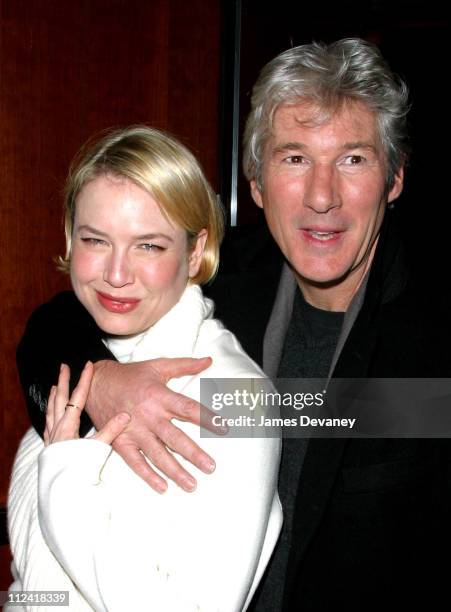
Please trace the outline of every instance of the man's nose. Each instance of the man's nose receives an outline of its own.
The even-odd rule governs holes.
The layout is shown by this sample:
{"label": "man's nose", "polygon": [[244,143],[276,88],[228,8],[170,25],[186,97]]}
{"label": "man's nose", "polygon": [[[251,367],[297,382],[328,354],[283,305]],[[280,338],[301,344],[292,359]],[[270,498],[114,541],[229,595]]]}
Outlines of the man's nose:
{"label": "man's nose", "polygon": [[103,278],[104,281],[113,287],[119,288],[134,282],[134,273],[126,252],[113,249],[106,261]]}
{"label": "man's nose", "polygon": [[337,187],[337,180],[336,171],[333,165],[325,164],[318,164],[313,166],[309,174],[304,204],[318,213],[327,213],[330,209],[338,207],[340,205]]}

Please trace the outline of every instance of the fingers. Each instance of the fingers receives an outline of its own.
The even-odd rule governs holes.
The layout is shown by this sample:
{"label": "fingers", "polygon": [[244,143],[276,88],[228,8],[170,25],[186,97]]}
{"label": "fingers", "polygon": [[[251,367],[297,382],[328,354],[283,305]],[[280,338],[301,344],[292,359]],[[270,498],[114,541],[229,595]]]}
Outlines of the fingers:
{"label": "fingers", "polygon": [[124,412],[125,413],[120,413],[114,417],[98,432],[91,438],[99,440],[111,445],[116,438],[123,432],[129,423],[131,418],[129,414]]}
{"label": "fingers", "polygon": [[[197,483],[191,474],[183,468],[164,444],[156,437],[152,444],[142,448],[143,452],[158,469],[160,471],[171,480],[175,482],[179,486],[186,492],[191,492],[196,489]],[[205,455],[211,462],[212,460]]]}
{"label": "fingers", "polygon": [[[190,437],[169,421],[163,421],[158,429],[158,436],[165,445],[183,457],[203,472],[209,474],[215,470],[216,465],[214,459],[202,450]],[[146,454],[161,471],[185,490],[190,490],[191,481],[186,478],[189,475],[169,452],[164,453],[160,452],[156,458],[154,453],[150,457],[147,451]]]}
{"label": "fingers", "polygon": [[211,365],[212,361],[210,357],[201,358],[199,359],[193,358],[163,359],[153,360],[152,364],[153,368],[157,371],[166,382],[172,378],[176,378],[188,375],[194,375],[203,371]]}
{"label": "fingers", "polygon": [[212,419],[215,415],[196,401],[183,395],[171,391],[165,387],[164,394],[160,396],[160,406],[170,404],[170,412],[164,412],[158,417],[144,422],[145,432],[135,439],[145,454],[158,469],[184,489],[190,491],[194,489],[195,482],[191,475],[177,462],[172,453],[167,450],[166,446],[189,461],[203,472],[208,474],[214,472],[215,464],[213,458],[203,451],[192,439],[172,423],[173,418],[199,425],[203,421],[209,429],[218,434],[225,434],[227,429],[212,425]]}
{"label": "fingers", "polygon": [[51,388],[47,404],[46,415],[46,423],[44,433],[44,443],[46,447],[49,443],[50,439],[50,432],[52,431],[54,424],[55,397],[56,393],[56,386],[53,385]]}
{"label": "fingers", "polygon": [[69,403],[77,406],[80,410],[84,409],[89,392],[90,386],[92,379],[94,370],[93,365],[89,360],[85,366],[82,372],[78,383],[70,397]]}
{"label": "fingers", "polygon": [[200,416],[199,420],[200,424],[200,427],[206,429],[211,432],[217,435],[223,435],[227,434],[229,430],[226,425],[222,425],[216,424],[214,420],[215,415],[217,417],[218,415],[202,405],[200,405]]}
{"label": "fingers", "polygon": [[159,493],[164,493],[167,489],[167,482],[153,470],[144,458],[142,454],[134,444],[127,440],[125,433],[124,436],[118,439],[113,443],[113,447],[121,456],[133,471],[139,476],[153,489]]}
{"label": "fingers", "polygon": [[[81,413],[85,406],[93,374],[93,364],[88,361],[85,366],[82,372],[78,383],[64,407],[64,412],[60,422],[61,429],[65,439],[73,439],[78,438],[79,433]],[[60,377],[63,377],[62,383],[67,398],[66,383],[68,387],[70,372],[68,366],[63,365]],[[66,369],[68,373],[66,382]],[[64,397],[62,392],[61,397]]]}
{"label": "fingers", "polygon": [[46,425],[46,430],[44,433],[44,440],[45,444],[61,441],[75,439],[79,437],[80,416],[85,404],[93,374],[93,368],[92,363],[88,362],[85,367],[81,375],[80,379],[69,400],[69,388],[70,370],[68,366],[64,364],[61,365],[57,388],[52,388],[49,398],[47,410]]}
{"label": "fingers", "polygon": [[67,404],[69,396],[69,390],[70,368],[65,364],[61,364],[60,371],[56,391],[54,405],[54,424],[57,424],[62,418],[64,416],[66,404]]}
{"label": "fingers", "polygon": [[227,433],[228,429],[226,427],[214,424],[213,417],[218,415],[198,402],[181,394],[174,394],[173,411],[175,418],[198,425],[218,435],[223,435]]}

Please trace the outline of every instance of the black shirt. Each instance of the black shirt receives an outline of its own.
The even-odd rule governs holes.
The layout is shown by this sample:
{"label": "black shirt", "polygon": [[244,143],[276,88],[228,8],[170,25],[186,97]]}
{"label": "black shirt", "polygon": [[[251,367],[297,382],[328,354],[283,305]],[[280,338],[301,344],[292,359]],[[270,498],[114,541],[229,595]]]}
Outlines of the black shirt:
{"label": "black shirt", "polygon": [[[342,326],[345,313],[321,310],[307,303],[300,290],[296,291],[291,319],[287,331],[277,378],[327,378]],[[285,437],[283,443],[278,489],[283,509],[284,521],[280,537],[267,570],[267,577],[262,582],[261,590],[254,599],[256,606],[250,610],[259,611],[280,610],[282,606],[285,579],[291,543],[293,517],[300,474],[307,446],[307,439]]]}

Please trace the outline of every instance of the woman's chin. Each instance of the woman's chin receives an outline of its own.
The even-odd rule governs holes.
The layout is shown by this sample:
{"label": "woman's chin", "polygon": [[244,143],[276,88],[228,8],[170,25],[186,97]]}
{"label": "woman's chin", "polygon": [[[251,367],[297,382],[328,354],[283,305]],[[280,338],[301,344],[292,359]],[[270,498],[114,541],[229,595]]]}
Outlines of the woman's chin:
{"label": "woman's chin", "polygon": [[103,316],[94,316],[97,326],[106,334],[110,336],[132,336],[143,332],[150,327],[150,324],[146,326],[141,322],[127,320],[123,315],[109,316]]}

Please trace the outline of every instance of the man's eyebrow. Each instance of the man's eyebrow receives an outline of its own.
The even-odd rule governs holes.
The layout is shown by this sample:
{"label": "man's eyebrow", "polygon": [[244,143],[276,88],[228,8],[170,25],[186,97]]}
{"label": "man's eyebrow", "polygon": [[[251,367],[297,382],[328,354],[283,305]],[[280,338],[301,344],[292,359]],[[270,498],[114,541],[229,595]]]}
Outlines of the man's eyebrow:
{"label": "man's eyebrow", "polygon": [[342,147],[343,150],[362,149],[369,149],[375,152],[377,151],[377,147],[373,143],[366,141],[352,141],[350,142],[345,143]]}
{"label": "man's eyebrow", "polygon": [[[173,237],[161,232],[153,232],[155,233],[150,233],[139,235],[133,237],[134,240],[152,240],[160,238],[163,238],[171,242],[175,242],[174,241]],[[85,231],[90,232],[99,236],[108,237],[108,234],[94,227],[87,224],[83,224],[78,227],[76,231]]]}
{"label": "man's eyebrow", "polygon": [[306,146],[304,143],[297,141],[289,141],[291,142],[281,143],[277,145],[272,148],[272,153],[274,154],[281,153],[289,151],[298,150],[302,150],[306,148]]}

